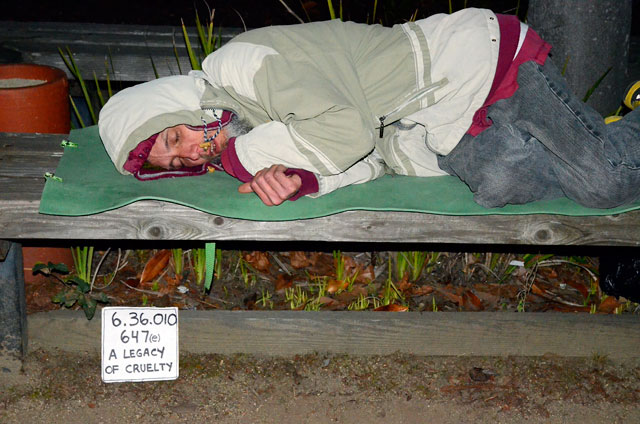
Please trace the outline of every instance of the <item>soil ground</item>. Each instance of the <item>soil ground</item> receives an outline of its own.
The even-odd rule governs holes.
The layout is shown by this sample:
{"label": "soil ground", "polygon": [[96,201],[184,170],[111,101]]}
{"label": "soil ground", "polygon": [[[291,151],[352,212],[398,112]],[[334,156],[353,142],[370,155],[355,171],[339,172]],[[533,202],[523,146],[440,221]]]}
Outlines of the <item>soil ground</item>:
{"label": "soil ground", "polygon": [[141,423],[173,422],[262,423],[326,423],[335,422],[358,423],[510,423],[514,422],[549,423],[640,423],[640,359],[613,362],[604,357],[578,358],[541,357],[537,358],[465,358],[420,357],[407,355],[375,356],[343,356],[309,355],[283,358],[207,355],[181,355],[180,377],[175,381],[136,383],[102,383],[100,377],[100,358],[97,354],[41,351],[29,353],[17,381],[0,389],[0,423],[136,422]]}
{"label": "soil ground", "polygon": [[[27,355],[23,371],[15,380],[0,379],[0,423],[134,422],[299,423],[433,423],[574,423],[640,423],[640,356],[632,360],[614,361],[598,355],[589,358],[535,357],[431,357],[404,355],[376,356],[312,355],[271,358],[240,355],[232,356],[181,354],[180,376],[176,381],[104,384],[100,378],[100,355],[37,350]],[[296,252],[224,252],[220,273],[209,295],[204,295],[191,270],[178,279],[166,261],[157,267],[153,283],[140,283],[141,269],[159,261],[160,253],[133,251],[111,285],[105,282],[111,273],[120,268],[111,256],[103,265],[108,272],[95,283],[110,298],[109,306],[177,306],[183,309],[293,309],[285,291],[300,287],[313,296],[311,275],[326,277],[328,293],[321,309],[343,309],[356,300],[349,290],[332,293],[328,289],[337,273],[333,255]],[[637,314],[639,305],[602,295],[590,269],[598,268],[591,258],[583,258],[574,264],[559,263],[530,272],[521,268],[507,272],[487,271],[493,255],[441,254],[435,267],[411,284],[404,278],[394,278],[400,301],[411,310],[518,310],[519,298],[528,311],[589,311],[591,302],[598,312],[611,312],[625,305],[623,313]],[[344,254],[346,275],[370,276],[372,281],[354,283],[353,287],[373,297],[382,296],[389,270],[387,254]],[[62,285],[52,277],[40,283],[27,284],[28,311],[33,312],[62,308],[50,301]],[[503,269],[520,256],[506,255],[500,259]],[[191,289],[185,294],[177,290],[180,285]],[[264,293],[272,293],[267,302]],[[246,266],[248,273],[238,271]]]}

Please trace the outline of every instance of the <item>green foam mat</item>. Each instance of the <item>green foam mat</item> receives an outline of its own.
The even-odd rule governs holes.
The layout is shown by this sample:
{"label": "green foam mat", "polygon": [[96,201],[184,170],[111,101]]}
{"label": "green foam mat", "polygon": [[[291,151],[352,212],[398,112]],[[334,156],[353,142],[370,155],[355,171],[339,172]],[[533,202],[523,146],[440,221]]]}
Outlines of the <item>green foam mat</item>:
{"label": "green foam mat", "polygon": [[640,202],[627,206],[610,209],[592,209],[583,207],[566,198],[535,202],[525,205],[509,205],[503,208],[487,209],[476,204],[468,187],[457,178],[448,176],[425,178],[388,175],[365,184],[346,187],[316,199],[304,198],[275,207],[267,207],[253,194],[241,194],[236,191],[240,182],[221,171],[201,176],[145,181],[139,181],[132,176],[125,176],[118,173],[112,164],[100,140],[97,125],[86,129],[72,131],[69,138],[78,147],[67,147],[55,173],[61,180],[48,178],[43,192],[39,211],[44,214],[75,216],[94,214],[118,208],[139,200],[153,199],[176,203],[213,214],[231,218],[266,221],[281,221],[314,218],[353,210],[421,212],[425,213],[455,215],[524,214],[555,214],[577,216],[607,215],[621,213],[639,208]]}

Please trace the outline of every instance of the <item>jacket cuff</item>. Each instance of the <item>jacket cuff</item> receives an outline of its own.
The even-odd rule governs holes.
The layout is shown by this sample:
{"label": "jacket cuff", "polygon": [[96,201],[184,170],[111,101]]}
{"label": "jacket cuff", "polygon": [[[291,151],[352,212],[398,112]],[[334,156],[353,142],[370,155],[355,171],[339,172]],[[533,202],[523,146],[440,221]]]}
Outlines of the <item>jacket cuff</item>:
{"label": "jacket cuff", "polygon": [[235,137],[230,139],[229,139],[227,147],[221,154],[221,161],[224,169],[228,174],[244,183],[251,181],[253,177],[244,167],[238,158],[235,147]]}
{"label": "jacket cuff", "polygon": [[311,194],[318,192],[319,188],[318,181],[314,173],[306,170],[295,168],[290,168],[285,171],[285,176],[297,175],[301,178],[302,184],[298,192],[287,200],[294,201],[301,197],[306,195]]}

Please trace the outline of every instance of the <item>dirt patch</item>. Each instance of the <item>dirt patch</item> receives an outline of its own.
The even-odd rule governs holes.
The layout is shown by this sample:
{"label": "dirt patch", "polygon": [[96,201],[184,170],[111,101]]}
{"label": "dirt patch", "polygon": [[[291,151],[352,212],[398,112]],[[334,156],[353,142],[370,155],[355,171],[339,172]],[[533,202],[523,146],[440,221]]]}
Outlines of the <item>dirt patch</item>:
{"label": "dirt patch", "polygon": [[529,358],[449,358],[400,355],[366,357],[309,355],[281,358],[209,355],[182,355],[179,379],[166,382],[104,384],[100,379],[98,355],[36,351],[27,356],[19,383],[1,389],[0,396],[0,420],[4,423],[42,422],[198,422],[213,421],[221,423],[250,422],[306,423],[327,422],[440,422],[447,423],[478,422],[640,422],[640,360],[613,362],[601,357],[574,359],[551,357]]}
{"label": "dirt patch", "polygon": [[21,78],[7,78],[3,79],[0,79],[0,88],[16,88],[29,87],[43,84],[47,82],[46,80],[25,79]]}

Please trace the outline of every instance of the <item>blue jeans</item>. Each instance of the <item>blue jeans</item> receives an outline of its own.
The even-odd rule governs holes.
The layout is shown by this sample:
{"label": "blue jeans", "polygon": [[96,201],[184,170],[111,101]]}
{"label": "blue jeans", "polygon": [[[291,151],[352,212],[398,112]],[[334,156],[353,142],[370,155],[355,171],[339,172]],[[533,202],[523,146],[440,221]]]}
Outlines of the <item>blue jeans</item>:
{"label": "blue jeans", "polygon": [[486,207],[497,207],[565,196],[585,206],[599,208],[608,208],[630,203],[640,198],[640,108],[629,113],[620,121],[605,126],[602,116],[571,93],[564,78],[549,58],[543,67],[531,61],[520,66],[518,76],[519,88],[512,97],[498,102],[488,108],[488,116],[493,122],[492,126],[477,136],[465,135],[453,151],[438,158],[438,165],[445,171],[462,179],[474,193],[474,201]]}

